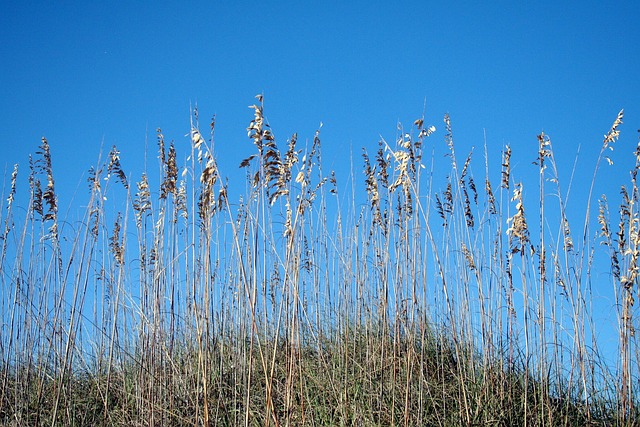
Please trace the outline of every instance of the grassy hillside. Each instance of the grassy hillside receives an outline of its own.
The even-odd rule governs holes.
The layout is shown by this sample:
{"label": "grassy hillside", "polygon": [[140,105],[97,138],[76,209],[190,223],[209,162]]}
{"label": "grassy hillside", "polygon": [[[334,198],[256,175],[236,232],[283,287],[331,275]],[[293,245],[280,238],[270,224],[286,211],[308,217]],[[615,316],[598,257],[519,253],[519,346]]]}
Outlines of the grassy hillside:
{"label": "grassy hillside", "polygon": [[[247,132],[256,153],[241,162],[247,182],[229,184],[223,168],[236,168],[214,157],[214,122],[205,136],[194,111],[189,149],[183,152],[157,132],[158,168],[135,178],[128,175],[116,146],[89,173],[87,193],[81,197],[82,216],[61,215],[49,142],[45,138],[26,171],[16,166],[5,191],[1,214],[1,300],[0,423],[4,425],[341,425],[345,426],[474,425],[633,425],[640,421],[637,400],[638,354],[634,332],[639,246],[636,173],[640,168],[640,147],[630,182],[610,184],[616,189],[622,184],[621,199],[610,208],[606,199],[592,194],[599,168],[618,138],[623,117],[621,111],[604,138],[583,207],[566,207],[567,186],[559,180],[557,163],[549,136],[538,134],[537,168],[540,182],[528,189],[511,177],[511,147],[504,147],[501,159],[457,157],[449,116],[444,116],[444,133],[418,119],[391,143],[382,140],[373,151],[363,150],[360,172],[345,175],[322,169],[321,132],[302,149],[295,135],[278,144],[267,123],[259,95]],[[593,262],[603,259],[611,266],[606,284],[614,290],[612,313],[618,316],[619,331],[601,330],[594,320],[591,291]],[[616,337],[620,355],[614,366],[603,360],[596,337],[603,333]],[[449,171],[443,180],[434,175],[434,155],[424,148],[427,143],[445,147]],[[21,178],[28,183],[28,196],[17,191]],[[245,187],[242,197],[230,190]]]}

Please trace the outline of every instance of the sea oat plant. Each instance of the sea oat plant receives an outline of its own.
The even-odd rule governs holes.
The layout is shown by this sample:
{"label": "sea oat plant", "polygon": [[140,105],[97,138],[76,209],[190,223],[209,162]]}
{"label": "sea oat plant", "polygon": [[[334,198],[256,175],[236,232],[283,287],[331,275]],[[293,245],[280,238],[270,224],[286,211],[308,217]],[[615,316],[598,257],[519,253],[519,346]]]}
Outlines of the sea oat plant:
{"label": "sea oat plant", "polygon": [[[187,138],[171,141],[157,129],[157,167],[147,167],[138,178],[127,173],[128,158],[114,146],[89,170],[83,211],[60,209],[65,192],[59,192],[54,179],[56,145],[43,138],[23,180],[17,164],[8,177],[0,213],[0,353],[0,425],[239,425],[282,426],[313,425],[558,425],[637,425],[639,418],[636,385],[639,359],[635,333],[639,243],[637,175],[640,151],[637,147],[630,182],[620,188],[619,218],[611,219],[606,195],[601,196],[596,213],[590,210],[597,172],[621,134],[622,110],[604,139],[583,210],[568,209],[571,186],[563,182],[549,134],[532,135],[530,148],[503,146],[497,157],[485,139],[483,163],[477,168],[477,149],[458,159],[460,141],[454,138],[453,116],[445,115],[440,131],[423,116],[373,144],[363,140],[360,173],[323,170],[322,126],[307,140],[297,134],[279,141],[267,118],[262,94],[251,104],[246,144],[255,152],[244,160],[218,159],[216,147],[215,116],[203,131],[197,107],[193,107]],[[596,337],[604,332],[594,320],[591,286],[599,259],[606,258],[619,325],[617,366],[606,366]],[[514,167],[515,157],[531,155],[537,180],[524,180],[527,169]],[[238,164],[247,181],[238,183],[227,180]],[[583,230],[579,240],[571,232],[578,226]]]}

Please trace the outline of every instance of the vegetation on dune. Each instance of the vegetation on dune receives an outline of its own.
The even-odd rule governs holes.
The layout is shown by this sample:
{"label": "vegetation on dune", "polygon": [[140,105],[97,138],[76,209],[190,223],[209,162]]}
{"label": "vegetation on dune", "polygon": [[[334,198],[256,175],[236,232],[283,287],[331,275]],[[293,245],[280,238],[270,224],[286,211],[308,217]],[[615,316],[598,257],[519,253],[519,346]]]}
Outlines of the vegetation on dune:
{"label": "vegetation on dune", "polygon": [[[134,183],[125,172],[116,147],[89,172],[87,206],[81,219],[60,218],[49,142],[44,138],[28,170],[29,198],[18,208],[18,165],[12,173],[0,216],[0,321],[0,425],[341,425],[345,426],[478,425],[512,426],[635,425],[640,419],[636,390],[639,356],[635,334],[634,299],[638,291],[639,230],[637,173],[640,168],[640,144],[634,153],[637,160],[613,219],[605,196],[593,201],[597,172],[620,135],[622,110],[604,137],[580,225],[568,210],[550,138],[543,133],[538,136],[539,187],[526,189],[512,178],[510,146],[503,149],[498,182],[490,178],[489,158],[474,174],[473,151],[459,163],[449,116],[444,117],[444,143],[451,169],[443,183],[437,180],[424,146],[434,140],[436,129],[420,117],[408,131],[400,127],[394,144],[381,140],[375,152],[362,151],[364,177],[350,187],[339,184],[339,174],[322,169],[320,129],[304,149],[293,134],[282,152],[264,116],[262,97],[258,96],[247,132],[257,151],[239,165],[246,170],[246,194],[235,200],[213,153],[215,121],[211,121],[209,138],[202,134],[196,109],[192,117],[189,152],[183,153],[158,130],[159,185],[154,184],[155,171],[147,171]],[[597,345],[591,289],[594,262],[600,256],[611,264],[609,284],[614,289],[620,355],[615,367],[603,362]]]}

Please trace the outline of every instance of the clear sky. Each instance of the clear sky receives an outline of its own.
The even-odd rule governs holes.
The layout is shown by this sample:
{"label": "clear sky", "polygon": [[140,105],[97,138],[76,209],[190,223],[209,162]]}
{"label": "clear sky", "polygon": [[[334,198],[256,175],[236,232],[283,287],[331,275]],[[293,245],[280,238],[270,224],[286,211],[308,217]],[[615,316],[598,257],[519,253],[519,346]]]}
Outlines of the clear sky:
{"label": "clear sky", "polygon": [[536,136],[542,129],[551,136],[555,149],[572,159],[581,143],[583,156],[596,151],[619,109],[625,108],[626,116],[618,157],[634,149],[640,124],[640,29],[637,22],[640,6],[637,2],[619,2],[616,6],[593,1],[483,2],[299,2],[248,1],[228,2],[51,2],[27,2],[2,2],[0,9],[0,167],[25,162],[27,154],[35,150],[43,134],[50,141],[60,185],[76,185],[87,167],[95,162],[101,145],[117,145],[123,154],[123,168],[130,170],[139,165],[146,138],[154,155],[156,127],[161,127],[169,140],[187,143],[190,104],[198,103],[202,118],[217,116],[217,152],[223,169],[232,169],[252,147],[244,131],[253,114],[247,108],[256,93],[265,93],[265,112],[280,142],[298,131],[302,141],[311,137],[322,120],[325,160],[353,145],[355,154],[364,146],[374,147],[381,135],[393,142],[398,120],[408,126],[422,114],[426,101],[426,120],[442,130],[442,115],[450,112],[457,146],[482,148],[485,130],[490,150],[510,143],[524,163],[535,157]]}
{"label": "clear sky", "polygon": [[640,2],[493,1],[489,2],[425,1],[376,2],[371,0],[310,2],[238,1],[181,2],[148,1],[108,2],[5,2],[0,3],[0,168],[10,170],[17,161],[26,176],[28,154],[35,152],[43,135],[51,144],[57,189],[63,210],[79,184],[84,188],[87,169],[95,163],[102,145],[106,152],[114,143],[122,151],[122,167],[135,182],[144,167],[145,141],[148,145],[148,161],[155,168],[155,129],[161,127],[167,139],[176,141],[179,153],[188,150],[189,107],[197,102],[204,126],[214,113],[217,119],[215,148],[223,174],[233,177],[241,160],[254,150],[246,134],[256,93],[265,93],[265,113],[280,144],[297,131],[301,141],[310,140],[321,121],[325,169],[336,168],[339,179],[348,176],[349,150],[353,150],[356,170],[361,170],[360,147],[375,151],[380,136],[393,142],[399,120],[409,127],[425,110],[426,122],[439,128],[432,141],[444,147],[442,117],[447,111],[451,115],[456,146],[463,157],[473,145],[481,162],[485,133],[495,180],[499,179],[499,152],[506,143],[513,147],[515,179],[538,179],[532,163],[538,153],[536,135],[543,130],[551,137],[565,178],[569,177],[579,146],[581,151],[576,182],[592,179],[593,161],[619,109],[626,109],[622,135],[611,155],[616,166],[603,172],[614,196],[627,179],[640,126]]}

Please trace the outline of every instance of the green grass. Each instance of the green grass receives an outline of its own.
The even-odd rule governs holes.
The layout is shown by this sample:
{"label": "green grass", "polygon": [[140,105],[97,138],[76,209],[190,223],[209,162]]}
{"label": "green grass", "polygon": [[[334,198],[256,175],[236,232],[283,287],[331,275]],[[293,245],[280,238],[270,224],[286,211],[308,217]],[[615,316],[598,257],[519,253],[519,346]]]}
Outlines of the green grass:
{"label": "green grass", "polygon": [[[567,210],[567,190],[561,186],[550,138],[538,135],[539,188],[526,189],[511,176],[511,148],[504,148],[499,170],[493,171],[488,158],[476,170],[472,153],[458,164],[449,116],[445,116],[445,144],[451,171],[440,180],[432,167],[437,158],[423,155],[425,144],[441,144],[422,118],[398,134],[395,143],[380,141],[376,153],[363,152],[363,172],[345,178],[322,169],[320,131],[304,150],[293,134],[281,151],[264,117],[260,96],[247,132],[256,154],[241,162],[246,171],[245,195],[235,196],[218,165],[229,162],[213,156],[214,134],[205,139],[193,112],[190,152],[182,153],[158,131],[159,168],[130,183],[116,147],[90,171],[83,218],[60,217],[50,145],[45,138],[28,171],[29,198],[18,205],[19,169],[14,170],[2,206],[0,417],[1,425],[215,425],[298,426],[481,425],[512,426],[635,425],[639,420],[637,395],[638,363],[633,298],[637,293],[638,232],[636,166],[622,194],[618,218],[611,219],[606,199],[592,200],[600,163],[619,137],[622,111],[604,138],[584,208]],[[590,287],[595,259],[611,263],[609,284],[615,292],[620,356],[614,367],[603,363],[597,346]]]}

